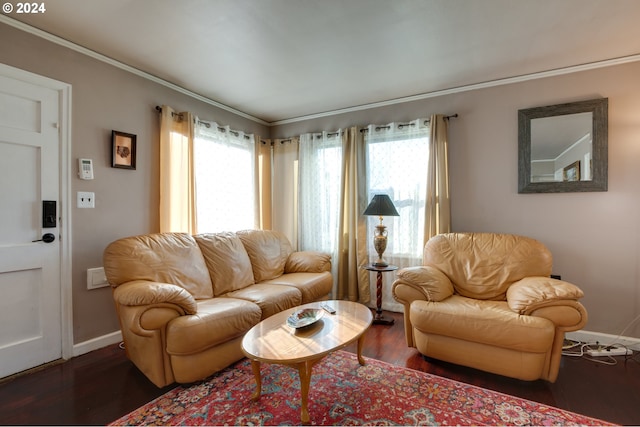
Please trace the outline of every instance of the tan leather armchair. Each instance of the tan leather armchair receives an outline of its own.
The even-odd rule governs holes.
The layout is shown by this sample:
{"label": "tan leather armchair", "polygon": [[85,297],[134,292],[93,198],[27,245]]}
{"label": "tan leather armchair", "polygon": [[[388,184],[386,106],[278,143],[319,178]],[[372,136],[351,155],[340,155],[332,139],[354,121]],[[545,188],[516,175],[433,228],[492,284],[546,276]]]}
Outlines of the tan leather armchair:
{"label": "tan leather armchair", "polygon": [[554,383],[558,374],[565,332],[581,329],[587,322],[587,311],[578,301],[584,294],[578,287],[568,282],[551,278],[553,256],[541,242],[527,237],[505,234],[483,233],[449,233],[435,236],[428,241],[424,249],[423,266],[406,268],[398,271],[393,287],[393,297],[404,305],[405,336],[408,345],[416,348],[425,356],[523,380],[543,379]]}

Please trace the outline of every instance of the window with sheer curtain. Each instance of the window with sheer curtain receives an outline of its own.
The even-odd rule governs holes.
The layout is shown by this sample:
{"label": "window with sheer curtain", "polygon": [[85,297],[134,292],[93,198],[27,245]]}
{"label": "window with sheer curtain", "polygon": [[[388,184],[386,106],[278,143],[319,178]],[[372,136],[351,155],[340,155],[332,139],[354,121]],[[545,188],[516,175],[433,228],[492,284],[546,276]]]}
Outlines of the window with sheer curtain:
{"label": "window with sheer curtain", "polygon": [[299,230],[299,249],[304,250],[312,250],[328,252],[334,255],[332,259],[337,259],[337,252],[338,226],[340,207],[340,191],[342,160],[342,147],[340,133],[325,133],[319,134],[305,134],[300,137],[299,156],[299,208],[298,212]]}
{"label": "window with sheer curtain", "polygon": [[[388,242],[384,257],[388,262],[402,267],[417,264],[422,258],[424,235],[425,206],[429,149],[429,129],[421,120],[402,125],[393,124],[383,127],[369,127],[365,139],[367,190],[369,201],[376,194],[389,194],[400,216],[395,217],[383,217],[388,233]],[[373,244],[373,234],[375,226],[379,221],[379,217],[369,217],[367,227],[369,247],[369,253],[376,254]]]}
{"label": "window with sheer curtain", "polygon": [[[390,124],[386,126],[370,126],[365,133],[365,169],[367,200],[371,201],[374,194],[383,193],[390,196],[400,216],[383,218],[387,227],[389,239],[384,259],[400,267],[414,265],[422,259],[425,211],[426,186],[429,149],[429,129],[423,120],[417,120],[408,124]],[[338,231],[340,208],[340,188],[343,158],[341,139],[338,133],[326,133],[301,135],[300,142],[299,167],[300,172],[299,207],[299,236],[301,249],[321,250],[337,255]],[[369,217],[367,229],[370,255],[376,254],[373,244],[373,233],[379,217]]]}
{"label": "window with sheer curtain", "polygon": [[198,233],[229,231],[235,231],[254,228],[256,224],[255,187],[255,153],[254,140],[252,136],[210,123],[199,122],[195,127],[194,148],[194,163],[197,228]]}

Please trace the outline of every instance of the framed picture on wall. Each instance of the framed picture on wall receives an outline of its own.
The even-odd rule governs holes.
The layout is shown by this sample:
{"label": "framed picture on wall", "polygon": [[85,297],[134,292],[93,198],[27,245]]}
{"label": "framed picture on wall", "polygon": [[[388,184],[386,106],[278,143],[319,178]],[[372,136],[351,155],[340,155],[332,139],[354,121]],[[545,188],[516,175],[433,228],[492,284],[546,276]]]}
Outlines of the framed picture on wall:
{"label": "framed picture on wall", "polygon": [[580,181],[580,162],[579,160],[567,166],[563,170],[563,181]]}
{"label": "framed picture on wall", "polygon": [[116,168],[131,169],[136,170],[136,135],[112,130],[112,167]]}

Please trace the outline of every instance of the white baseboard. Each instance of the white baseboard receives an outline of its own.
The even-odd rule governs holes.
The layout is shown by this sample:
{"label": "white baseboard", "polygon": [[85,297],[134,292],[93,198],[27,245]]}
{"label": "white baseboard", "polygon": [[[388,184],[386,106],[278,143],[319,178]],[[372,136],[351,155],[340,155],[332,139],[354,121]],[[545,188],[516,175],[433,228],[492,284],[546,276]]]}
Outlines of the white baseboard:
{"label": "white baseboard", "polygon": [[[620,344],[640,350],[640,338],[618,336],[602,333],[588,331],[582,330],[565,333],[566,338],[572,340],[588,343],[593,343],[598,342],[603,345]],[[122,335],[120,330],[115,332],[80,343],[73,345],[73,357],[78,356],[122,341]]]}
{"label": "white baseboard", "polygon": [[74,344],[73,349],[73,357],[79,356],[86,353],[108,346],[114,344],[118,343],[122,341],[122,334],[120,330],[109,334],[94,338],[90,340],[82,342],[83,343]]}
{"label": "white baseboard", "polygon": [[633,349],[640,351],[640,338],[613,335],[602,333],[580,330],[579,331],[569,332],[565,334],[565,337],[570,340],[578,341],[586,343],[595,343],[597,342],[604,345],[620,344]]}

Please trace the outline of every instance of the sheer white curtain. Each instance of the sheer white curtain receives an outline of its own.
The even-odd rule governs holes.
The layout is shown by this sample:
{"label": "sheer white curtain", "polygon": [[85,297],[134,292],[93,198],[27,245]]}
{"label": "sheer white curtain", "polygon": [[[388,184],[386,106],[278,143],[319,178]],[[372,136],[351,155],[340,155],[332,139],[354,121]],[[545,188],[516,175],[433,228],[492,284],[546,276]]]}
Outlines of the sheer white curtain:
{"label": "sheer white curtain", "polygon": [[[373,233],[379,217],[364,217],[362,213],[375,193],[389,194],[400,215],[396,217],[384,217],[388,232],[388,244],[384,256],[386,261],[401,268],[421,265],[424,243],[431,235],[448,231],[450,226],[446,124],[442,115],[435,115],[428,119],[418,119],[408,123],[391,123],[383,126],[371,125],[364,129],[350,128],[344,131],[301,135],[299,147],[298,232],[299,249],[324,251],[332,254],[333,272],[337,281],[334,285],[334,296],[339,299],[348,299],[368,303],[375,292],[375,281],[362,266],[377,257],[373,244]],[[383,277],[383,309],[402,312],[402,305],[395,302],[391,294],[391,285],[395,277],[395,273],[385,273]]]}
{"label": "sheer white curtain", "polygon": [[[425,119],[418,119],[408,123],[392,123],[385,125],[369,125],[365,134],[368,201],[376,194],[389,194],[400,216],[383,217],[388,232],[388,242],[384,257],[387,262],[402,268],[421,264],[424,244],[425,210],[427,191],[427,180],[429,165],[429,121]],[[392,273],[385,273],[384,277],[383,292],[383,308],[395,311],[401,311],[403,307],[392,298],[391,285],[396,275]],[[368,217],[367,228],[367,239],[370,256],[377,257],[373,243],[374,226],[379,222],[379,217]]]}
{"label": "sheer white curtain", "polygon": [[215,123],[196,121],[194,144],[196,210],[197,214],[197,231],[201,233],[208,232],[235,231],[259,227],[258,184],[256,173],[256,144],[254,136],[232,130],[227,126],[221,126]]}
{"label": "sheer white curtain", "polygon": [[298,233],[298,249],[303,250],[323,251],[332,254],[332,267],[335,281],[337,276],[338,258],[338,242],[339,216],[341,204],[341,183],[343,156],[342,151],[342,132],[326,132],[315,134],[305,134],[300,136],[299,145]]}

